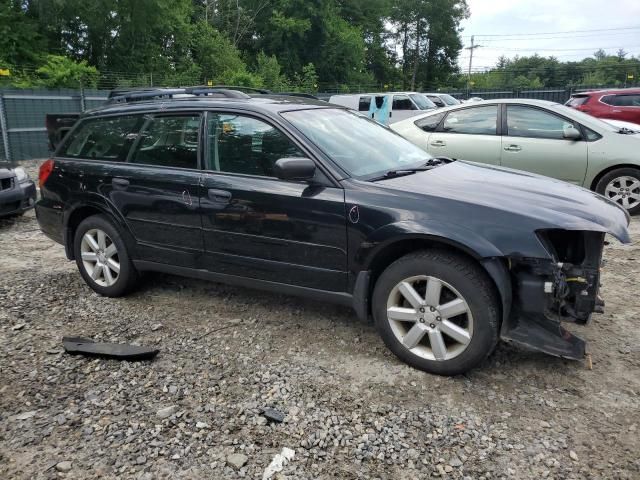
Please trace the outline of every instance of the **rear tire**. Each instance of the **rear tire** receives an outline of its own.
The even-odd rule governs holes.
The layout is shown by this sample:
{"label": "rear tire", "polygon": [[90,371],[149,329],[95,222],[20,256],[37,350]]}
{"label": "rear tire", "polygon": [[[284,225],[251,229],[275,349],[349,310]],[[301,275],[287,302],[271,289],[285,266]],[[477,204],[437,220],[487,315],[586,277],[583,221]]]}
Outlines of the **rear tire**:
{"label": "rear tire", "polygon": [[416,368],[439,375],[455,375],[463,373],[479,365],[494,349],[498,340],[499,310],[497,296],[492,282],[479,265],[462,255],[440,250],[425,250],[406,255],[389,266],[381,275],[375,285],[372,304],[373,314],[377,328],[385,344],[399,359]]}
{"label": "rear tire", "polygon": [[94,215],[83,220],[76,230],[74,238],[74,254],[79,271],[87,285],[101,295],[109,297],[119,297],[125,295],[135,287],[138,281],[138,274],[131,260],[124,241],[119,231],[105,215]]}
{"label": "rear tire", "polygon": [[595,189],[596,192],[617,203],[624,208],[631,216],[640,212],[640,170],[628,167],[615,169],[604,175],[598,182]]}

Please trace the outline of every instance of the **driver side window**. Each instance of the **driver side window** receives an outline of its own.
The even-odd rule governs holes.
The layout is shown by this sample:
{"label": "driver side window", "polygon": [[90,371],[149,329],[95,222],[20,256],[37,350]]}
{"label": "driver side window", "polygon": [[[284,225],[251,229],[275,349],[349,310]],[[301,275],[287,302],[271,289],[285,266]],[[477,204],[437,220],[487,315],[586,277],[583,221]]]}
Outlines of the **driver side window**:
{"label": "driver side window", "polygon": [[207,133],[207,139],[209,147],[209,155],[206,162],[206,169],[214,171],[270,177],[274,177],[274,165],[278,159],[292,157],[306,157],[291,140],[279,130],[268,124],[255,118],[236,114],[210,114],[208,118]]}

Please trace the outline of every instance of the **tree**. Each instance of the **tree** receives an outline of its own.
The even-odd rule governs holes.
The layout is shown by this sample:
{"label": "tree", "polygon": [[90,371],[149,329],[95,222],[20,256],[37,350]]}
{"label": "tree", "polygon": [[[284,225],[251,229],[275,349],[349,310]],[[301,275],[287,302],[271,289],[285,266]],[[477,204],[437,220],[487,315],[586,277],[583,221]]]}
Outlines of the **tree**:
{"label": "tree", "polygon": [[76,62],[66,57],[54,55],[47,55],[45,64],[36,70],[36,74],[38,78],[37,85],[49,88],[58,88],[62,87],[71,88],[83,88],[81,87],[96,88],[98,77],[98,72],[95,67],[89,66],[85,60]]}

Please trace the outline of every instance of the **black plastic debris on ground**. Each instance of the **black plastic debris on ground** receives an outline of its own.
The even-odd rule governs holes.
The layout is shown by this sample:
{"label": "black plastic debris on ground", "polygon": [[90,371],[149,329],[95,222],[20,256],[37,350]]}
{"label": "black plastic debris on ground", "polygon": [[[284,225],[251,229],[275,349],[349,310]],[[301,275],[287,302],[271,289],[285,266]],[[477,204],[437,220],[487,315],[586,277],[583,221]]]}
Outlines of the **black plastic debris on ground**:
{"label": "black plastic debris on ground", "polygon": [[158,349],[142,346],[123,344],[96,342],[92,339],[81,337],[63,337],[63,346],[66,352],[70,354],[80,354],[84,355],[134,361],[145,360],[151,360],[159,353]]}
{"label": "black plastic debris on ground", "polygon": [[267,407],[268,408],[263,408],[261,414],[269,421],[277,423],[282,423],[285,417],[285,414],[273,408]]}

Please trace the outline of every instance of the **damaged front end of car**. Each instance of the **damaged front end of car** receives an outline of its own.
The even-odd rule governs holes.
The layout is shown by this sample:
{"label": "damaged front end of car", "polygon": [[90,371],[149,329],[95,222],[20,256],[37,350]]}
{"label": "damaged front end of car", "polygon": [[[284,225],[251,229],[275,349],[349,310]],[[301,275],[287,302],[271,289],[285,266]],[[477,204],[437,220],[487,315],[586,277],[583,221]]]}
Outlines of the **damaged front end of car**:
{"label": "damaged front end of car", "polygon": [[583,325],[589,322],[593,313],[603,313],[604,301],[599,295],[603,248],[605,244],[605,233],[598,231],[548,229],[535,232],[548,254],[549,258],[508,257],[512,287],[513,298],[511,311],[501,328],[501,337],[543,352],[565,358],[579,360],[585,357],[585,341],[563,328],[561,322],[572,322]]}

